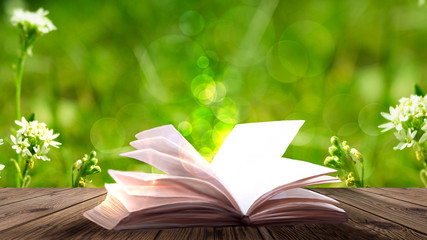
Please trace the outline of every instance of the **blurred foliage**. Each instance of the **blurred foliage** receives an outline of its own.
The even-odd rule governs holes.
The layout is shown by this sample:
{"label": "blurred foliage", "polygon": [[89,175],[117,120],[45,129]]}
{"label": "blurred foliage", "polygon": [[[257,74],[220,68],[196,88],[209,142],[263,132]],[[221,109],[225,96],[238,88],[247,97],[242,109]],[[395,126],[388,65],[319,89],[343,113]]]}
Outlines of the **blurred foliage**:
{"label": "blurred foliage", "polygon": [[[41,7],[50,11],[49,17],[59,29],[37,40],[24,69],[21,112],[26,117],[35,111],[37,119],[60,133],[61,149],[50,152],[52,162],[39,162],[33,173],[32,187],[71,187],[69,178],[73,163],[92,148],[98,152],[99,164],[104,171],[94,176],[92,186],[101,187],[106,182],[112,182],[106,169],[146,171],[157,171],[139,161],[118,156],[118,154],[131,149],[128,144],[139,131],[170,123],[177,127],[196,148],[210,161],[232,127],[237,123],[293,119],[307,120],[284,156],[320,164],[328,154],[329,138],[334,135],[344,138],[364,154],[366,184],[373,187],[422,187],[417,173],[421,167],[411,151],[393,151],[397,142],[391,133],[381,134],[377,126],[385,122],[380,113],[397,104],[397,99],[414,93],[414,83],[427,90],[427,51],[425,47],[427,36],[427,5],[419,6],[418,1],[397,0],[389,1],[362,0],[358,1],[288,1],[270,0],[212,1],[136,0],[114,1],[53,1],[44,0],[22,1],[0,1],[0,136],[7,141],[14,118],[14,89],[12,64],[17,64],[18,30],[9,24],[10,15],[14,8],[21,7],[33,11]],[[10,159],[15,155],[6,143],[0,147],[0,163],[6,164],[0,186],[13,186],[14,178]]]}

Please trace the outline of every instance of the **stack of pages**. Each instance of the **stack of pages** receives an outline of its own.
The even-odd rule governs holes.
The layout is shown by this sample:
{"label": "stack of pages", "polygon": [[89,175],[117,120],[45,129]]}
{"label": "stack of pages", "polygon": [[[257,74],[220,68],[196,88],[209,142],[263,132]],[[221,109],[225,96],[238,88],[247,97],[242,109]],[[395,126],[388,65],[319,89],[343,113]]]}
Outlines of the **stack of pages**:
{"label": "stack of pages", "polygon": [[207,162],[194,148],[172,125],[162,126],[142,132],[136,135],[137,140],[129,143],[137,150],[121,154],[147,163],[167,174],[162,174],[109,170],[109,173],[117,183],[105,185],[108,192],[106,199],[99,205],[84,213],[85,217],[107,229],[121,230],[140,229],[160,229],[182,227],[209,226],[214,227],[222,226],[247,225],[253,226],[304,223],[341,223],[347,220],[346,212],[336,206],[338,201],[301,187],[328,183],[339,182],[337,178],[325,175],[335,172],[336,170],[305,162],[281,157],[302,125],[304,121],[277,121],[275,122],[251,123],[236,125],[222,145],[211,163]]}

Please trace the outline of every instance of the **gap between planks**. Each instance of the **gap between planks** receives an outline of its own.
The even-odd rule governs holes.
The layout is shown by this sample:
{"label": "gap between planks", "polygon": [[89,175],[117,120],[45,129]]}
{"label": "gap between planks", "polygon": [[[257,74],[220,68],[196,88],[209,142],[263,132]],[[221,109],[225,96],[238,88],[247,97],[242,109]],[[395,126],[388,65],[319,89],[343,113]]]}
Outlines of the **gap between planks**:
{"label": "gap between planks", "polygon": [[357,190],[369,192],[376,194],[403,201],[415,204],[422,206],[427,207],[427,188],[358,188]]}
{"label": "gap between planks", "polygon": [[0,189],[0,207],[3,206],[20,202],[31,199],[45,196],[54,194],[57,192],[59,192],[67,190],[67,188],[4,188]]}

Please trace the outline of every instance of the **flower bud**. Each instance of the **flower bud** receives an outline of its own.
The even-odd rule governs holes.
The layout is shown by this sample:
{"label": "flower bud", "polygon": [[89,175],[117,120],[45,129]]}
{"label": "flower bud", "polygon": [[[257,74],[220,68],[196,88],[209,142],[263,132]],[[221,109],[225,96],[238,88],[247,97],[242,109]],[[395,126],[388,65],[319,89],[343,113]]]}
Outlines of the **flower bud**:
{"label": "flower bud", "polygon": [[328,147],[330,148],[328,149],[330,154],[332,155],[330,156],[341,156],[341,154],[338,148],[334,146],[330,146],[332,147]]}
{"label": "flower bud", "polygon": [[353,148],[350,150],[350,153],[356,157],[362,164],[363,162],[363,156],[361,154],[357,149]]}
{"label": "flower bud", "polygon": [[96,151],[91,151],[90,156],[90,158],[92,158],[96,157]]}
{"label": "flower bud", "polygon": [[82,163],[82,161],[81,160],[77,160],[74,164],[72,168],[74,170],[80,167]]}
{"label": "flower bud", "polygon": [[423,151],[416,151],[416,156],[417,160],[422,161],[425,159],[425,155]]}
{"label": "flower bud", "polygon": [[101,172],[101,168],[98,166],[91,166],[89,170],[87,175],[95,174]]}
{"label": "flower bud", "polygon": [[88,160],[88,164],[92,165],[96,165],[98,161],[98,159],[94,157],[93,157]]}
{"label": "flower bud", "polygon": [[83,162],[86,162],[88,160],[88,156],[86,153],[82,159]]}
{"label": "flower bud", "polygon": [[29,169],[33,169],[34,165],[34,161],[31,161],[29,164]]}
{"label": "flower bud", "polygon": [[337,169],[341,168],[341,164],[338,157],[336,156],[329,156],[325,158],[324,164],[325,166]]}
{"label": "flower bud", "polygon": [[80,177],[78,185],[80,186],[78,187],[85,187],[85,182],[84,178]]}
{"label": "flower bud", "polygon": [[350,186],[354,186],[355,182],[355,180],[352,173],[350,172],[346,178],[346,185],[350,187]]}
{"label": "flower bud", "polygon": [[332,145],[338,148],[340,143],[339,138],[335,136],[331,137],[331,141],[330,139]]}
{"label": "flower bud", "polygon": [[343,149],[346,153],[349,153],[350,149],[351,148],[347,145],[345,145],[344,144]]}

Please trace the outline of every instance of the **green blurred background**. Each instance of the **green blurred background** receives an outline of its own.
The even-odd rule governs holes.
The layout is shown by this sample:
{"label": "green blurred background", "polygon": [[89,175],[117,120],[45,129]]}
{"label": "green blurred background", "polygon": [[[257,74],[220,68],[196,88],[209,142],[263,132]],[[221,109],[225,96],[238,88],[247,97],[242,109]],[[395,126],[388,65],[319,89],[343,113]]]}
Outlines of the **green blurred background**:
{"label": "green blurred background", "polygon": [[[327,157],[330,136],[336,135],[361,151],[366,160],[366,183],[373,187],[423,187],[418,174],[421,167],[412,150],[394,151],[392,147],[399,143],[391,132],[381,134],[377,126],[387,121],[379,115],[396,104],[399,98],[412,94],[415,82],[426,90],[427,66],[427,5],[420,6],[416,0],[376,1],[372,0],[346,1],[280,1],[276,0],[206,1],[153,0],[97,1],[0,1],[0,138],[7,139],[14,124],[14,72],[12,68],[18,57],[18,29],[11,26],[9,19],[14,8],[19,7],[34,11],[41,7],[50,11],[49,17],[58,30],[41,37],[35,43],[32,57],[28,57],[24,70],[22,93],[22,113],[28,117],[33,111],[39,121],[43,121],[60,134],[59,141],[63,143],[61,149],[51,149],[51,162],[38,161],[33,170],[31,187],[70,187],[72,163],[95,148],[103,172],[95,176],[90,187],[102,187],[105,182],[113,182],[106,169],[145,171],[157,171],[136,160],[121,157],[117,154],[131,149],[128,144],[139,131],[170,123],[177,127],[186,138],[210,161],[223,140],[236,123],[294,119],[307,120],[284,156],[320,164]],[[10,160],[15,155],[6,142],[0,149],[0,163],[5,164],[0,181],[0,186],[14,186],[14,173]],[[270,171],[261,166],[259,171]]]}

